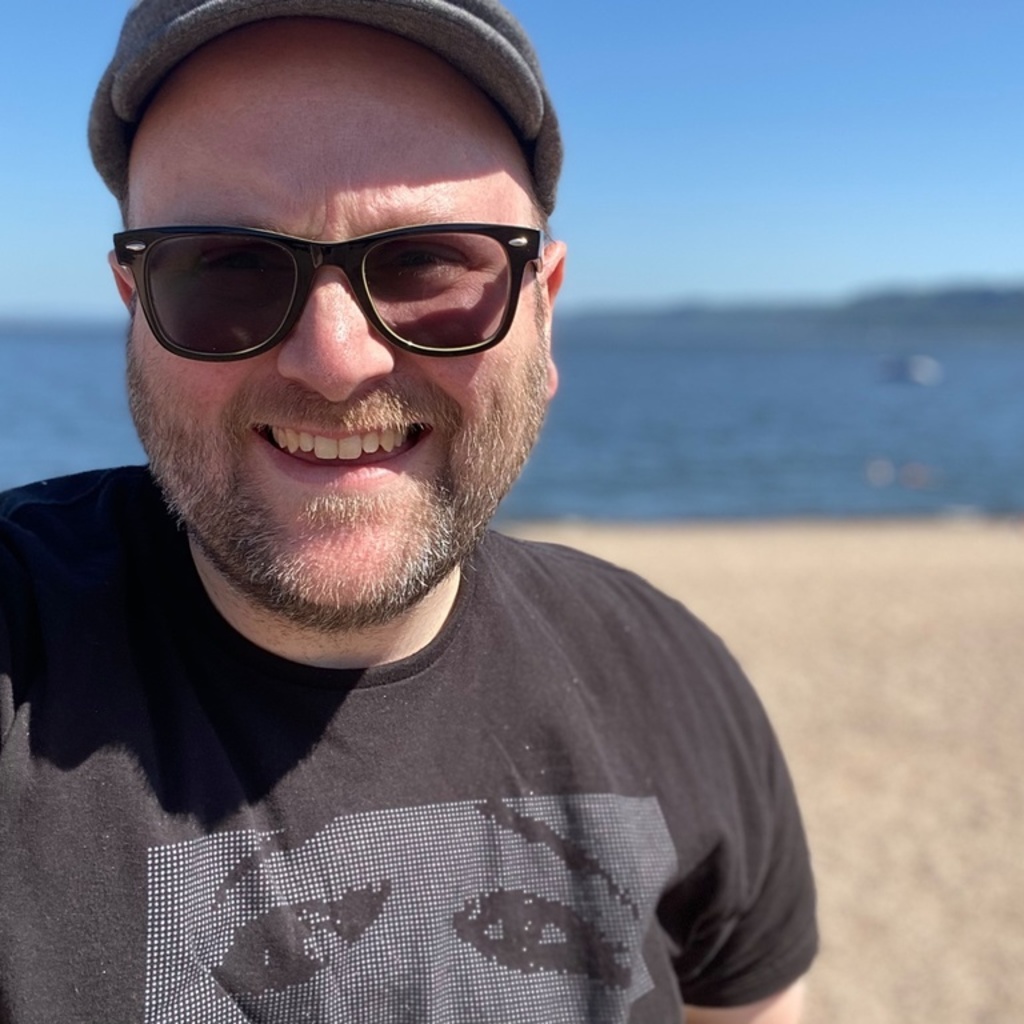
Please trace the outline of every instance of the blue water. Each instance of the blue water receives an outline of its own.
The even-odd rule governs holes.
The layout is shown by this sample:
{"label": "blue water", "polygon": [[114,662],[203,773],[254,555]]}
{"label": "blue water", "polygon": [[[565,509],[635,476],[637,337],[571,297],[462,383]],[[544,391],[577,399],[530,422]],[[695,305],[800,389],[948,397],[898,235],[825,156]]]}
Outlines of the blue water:
{"label": "blue water", "polygon": [[[540,443],[525,474],[502,508],[502,519],[578,517],[604,519],[747,518],[751,517],[937,515],[960,511],[1004,516],[1024,512],[1024,342],[946,336],[939,341],[890,335],[884,342],[856,341],[763,346],[738,343],[693,348],[651,343],[588,345],[575,340],[557,351],[562,383]],[[0,435],[0,488],[83,469],[144,460],[129,420],[123,387],[123,342],[116,329],[0,333],[0,406],[7,429]],[[906,356],[930,356],[925,385],[905,379]]]}

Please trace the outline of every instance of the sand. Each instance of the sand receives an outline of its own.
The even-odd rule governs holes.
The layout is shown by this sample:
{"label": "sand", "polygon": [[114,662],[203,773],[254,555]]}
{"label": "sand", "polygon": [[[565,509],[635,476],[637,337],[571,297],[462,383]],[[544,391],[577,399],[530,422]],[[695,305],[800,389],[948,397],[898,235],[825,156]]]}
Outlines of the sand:
{"label": "sand", "polygon": [[640,526],[533,524],[507,528],[507,532],[568,543],[634,569],[688,605],[725,638],[748,672],[773,716],[800,793],[818,878],[823,949],[811,977],[806,1024],[954,1024],[1024,1021],[1024,526],[1008,521],[941,521]]}

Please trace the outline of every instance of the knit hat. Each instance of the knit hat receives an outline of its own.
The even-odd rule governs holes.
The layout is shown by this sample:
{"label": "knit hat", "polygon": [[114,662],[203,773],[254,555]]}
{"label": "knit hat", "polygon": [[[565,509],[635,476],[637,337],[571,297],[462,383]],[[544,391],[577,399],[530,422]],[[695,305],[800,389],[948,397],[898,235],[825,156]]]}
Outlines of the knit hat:
{"label": "knit hat", "polygon": [[526,156],[540,205],[549,214],[553,209],[563,149],[556,119],[533,47],[521,26],[497,0],[135,0],[124,22],[117,50],[99,85],[89,117],[89,142],[94,164],[117,199],[125,199],[129,154],[135,133],[151,98],[172,69],[204,44],[233,29],[262,20],[284,17],[331,18],[378,28],[421,45],[446,60],[486,94],[506,118]]}

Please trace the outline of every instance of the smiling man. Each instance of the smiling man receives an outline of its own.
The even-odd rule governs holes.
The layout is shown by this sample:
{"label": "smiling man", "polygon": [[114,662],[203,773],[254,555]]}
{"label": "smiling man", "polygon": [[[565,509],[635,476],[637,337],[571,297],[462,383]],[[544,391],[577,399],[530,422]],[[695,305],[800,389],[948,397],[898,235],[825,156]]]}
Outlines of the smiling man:
{"label": "smiling man", "polygon": [[94,102],[89,135],[95,162],[125,210],[110,262],[132,322],[127,352],[131,409],[150,464],[41,483],[0,497],[0,1016],[5,1022],[238,1021],[667,1022],[791,1024],[799,1019],[801,980],[816,951],[813,884],[798,811],[783,760],[755,695],[720,643],[676,604],[629,574],[566,549],[510,541],[486,527],[528,457],[557,384],[549,334],[566,248],[546,235],[562,153],[556,121],[529,40],[494,0],[138,0]]}
{"label": "smiling man", "polygon": [[[427,49],[374,28],[305,19],[259,21],[210,42],[173,72],[149,107],[133,143],[126,201],[132,225],[202,225],[203,233],[122,234],[114,260],[118,283],[129,306],[139,290],[144,317],[136,317],[128,358],[133,413],[156,476],[189,529],[199,572],[218,610],[250,639],[274,635],[274,649],[304,662],[362,666],[411,654],[432,637],[452,607],[462,564],[531,449],[556,380],[546,334],[550,307],[562,276],[563,246],[515,226],[538,224],[527,163],[500,113],[468,80]],[[357,248],[324,247],[238,233],[239,226],[317,240],[362,239]],[[283,345],[256,333],[294,319]],[[445,227],[485,222],[497,224],[492,230]],[[507,335],[497,337],[508,312]]]}

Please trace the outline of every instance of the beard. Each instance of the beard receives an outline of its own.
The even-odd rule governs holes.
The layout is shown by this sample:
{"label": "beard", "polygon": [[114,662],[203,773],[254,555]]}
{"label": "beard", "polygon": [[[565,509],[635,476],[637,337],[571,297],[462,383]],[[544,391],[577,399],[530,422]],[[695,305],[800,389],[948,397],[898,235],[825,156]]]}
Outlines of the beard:
{"label": "beard", "polygon": [[[351,402],[334,403],[288,380],[243,387],[229,400],[213,430],[190,415],[187,399],[150,373],[136,350],[153,339],[139,338],[128,344],[128,389],[132,418],[166,503],[202,553],[230,587],[255,607],[304,630],[324,635],[383,626],[407,612],[464,563],[480,540],[500,502],[518,477],[539,433],[548,405],[548,341],[542,330],[516,374],[495,391],[475,422],[467,422],[458,403],[430,382],[387,381]],[[430,475],[411,476],[401,495],[320,495],[305,501],[287,521],[276,521],[258,481],[245,469],[244,454],[256,424],[311,422],[339,432],[363,430],[369,424],[399,428],[427,422],[443,459]],[[368,539],[343,566],[330,555],[331,540],[358,538],[362,531]],[[387,544],[370,538],[386,527]]]}

